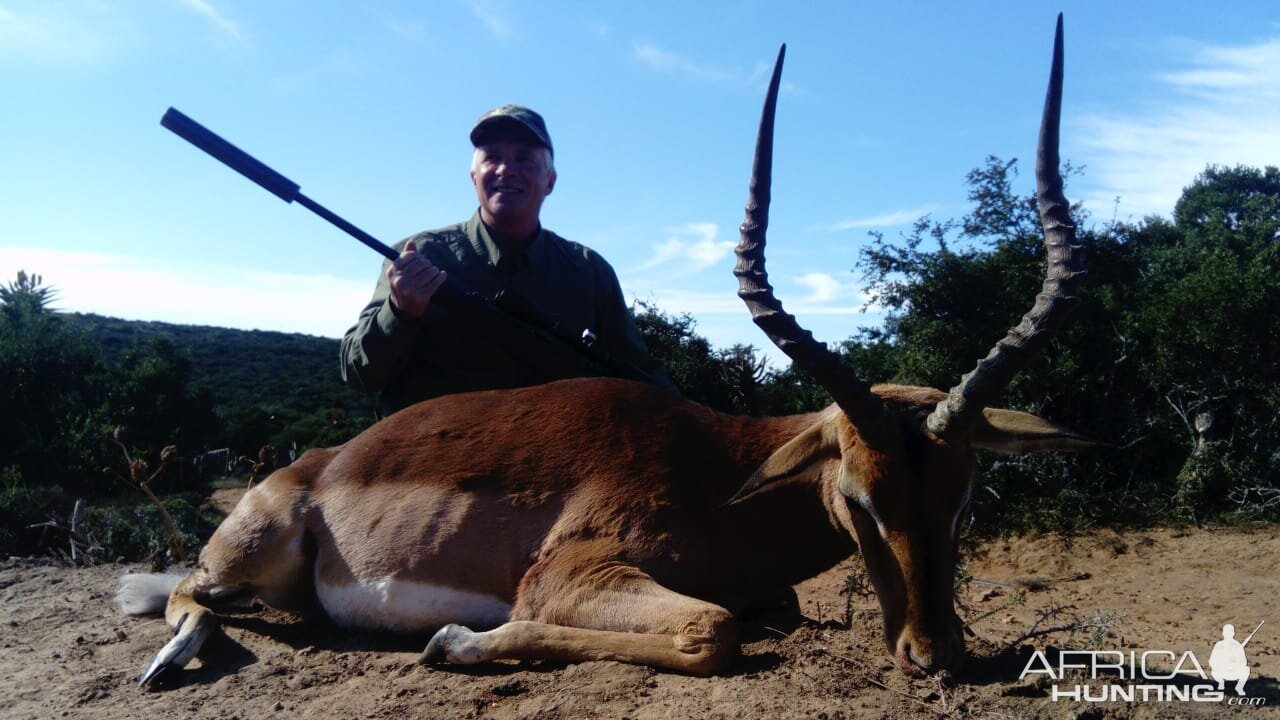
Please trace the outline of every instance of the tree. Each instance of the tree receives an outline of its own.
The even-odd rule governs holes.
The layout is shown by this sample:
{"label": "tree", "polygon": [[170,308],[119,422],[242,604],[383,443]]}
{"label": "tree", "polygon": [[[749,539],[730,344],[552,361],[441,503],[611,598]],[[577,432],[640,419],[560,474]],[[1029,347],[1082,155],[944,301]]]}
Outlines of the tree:
{"label": "tree", "polygon": [[[1074,458],[1038,457],[992,462],[985,481],[999,501],[979,493],[978,512],[989,524],[1069,524],[1084,521],[1143,521],[1175,511],[1195,519],[1238,510],[1274,491],[1280,465],[1274,446],[1280,414],[1280,338],[1280,240],[1280,177],[1275,170],[1209,168],[1183,193],[1172,224],[1162,219],[1078,230],[1087,252],[1088,284],[1076,314],[1050,346],[1006,390],[1004,404],[1041,413],[1122,448],[1123,452]],[[896,380],[948,388],[1027,310],[1043,276],[1043,250],[1030,196],[1013,194],[1016,163],[990,159],[967,177],[975,209],[959,221],[921,218],[897,246],[875,234],[860,263],[877,301],[891,309],[884,329],[849,341],[846,352],[881,357]],[[1197,432],[1194,420],[1201,415],[1215,419]]]}
{"label": "tree", "polygon": [[682,394],[687,398],[724,412],[752,415],[771,415],[814,411],[830,403],[830,397],[806,375],[791,368],[781,371],[770,371],[764,359],[753,346],[740,344],[721,350],[714,350],[708,340],[694,332],[694,321],[690,315],[670,316],[651,306],[641,303],[635,317],[641,334],[654,357],[661,362]]}
{"label": "tree", "polygon": [[0,468],[15,468],[27,483],[64,484],[77,488],[93,482],[88,477],[92,463],[92,450],[84,444],[87,411],[97,404],[97,391],[94,381],[101,369],[97,349],[80,333],[68,326],[50,305],[57,291],[43,286],[41,276],[18,271],[16,281],[0,289],[0,377],[6,378],[0,387]]}
{"label": "tree", "polygon": [[1175,230],[1182,241],[1176,244],[1152,243],[1143,288],[1153,300],[1134,310],[1134,324],[1151,334],[1152,352],[1144,358],[1143,373],[1163,394],[1172,415],[1166,421],[1178,431],[1185,454],[1190,453],[1180,468],[1177,499],[1181,513],[1198,519],[1225,505],[1247,510],[1260,491],[1273,489],[1280,480],[1280,459],[1274,443],[1280,432],[1280,362],[1280,253],[1280,170],[1210,167],[1186,188],[1174,211]]}
{"label": "tree", "polygon": [[1280,218],[1280,171],[1275,167],[1260,169],[1243,166],[1230,167],[1210,166],[1187,188],[1175,206],[1174,215],[1176,226],[1195,239],[1209,235],[1229,243],[1255,247],[1275,243],[1277,223]]}
{"label": "tree", "polygon": [[640,303],[638,311],[634,311],[638,329],[652,355],[660,361],[683,396],[721,410],[732,409],[720,364],[708,340],[694,332],[694,319],[689,315],[669,316],[651,305]]}
{"label": "tree", "polygon": [[[126,429],[129,443],[140,456],[170,445],[176,446],[185,454],[207,449],[209,441],[218,433],[221,423],[213,411],[213,400],[207,389],[192,387],[190,360],[177,352],[171,340],[161,335],[126,351],[112,370],[109,380],[102,392],[103,400],[96,413],[111,427],[120,426]],[[195,477],[176,472],[160,477],[155,491],[173,491]]]}

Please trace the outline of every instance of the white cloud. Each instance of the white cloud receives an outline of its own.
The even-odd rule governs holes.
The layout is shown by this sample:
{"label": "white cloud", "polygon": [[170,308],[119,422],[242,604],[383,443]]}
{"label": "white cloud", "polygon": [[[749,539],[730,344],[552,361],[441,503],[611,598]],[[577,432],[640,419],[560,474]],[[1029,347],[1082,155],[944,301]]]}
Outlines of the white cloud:
{"label": "white cloud", "polygon": [[303,333],[340,338],[369,298],[372,284],[341,279],[322,274],[310,275],[246,271],[235,267],[202,265],[198,268],[164,264],[152,259],[102,253],[66,251],[20,247],[0,247],[0,281],[9,282],[18,269],[43,275],[45,285],[55,288],[54,309],[71,312],[83,312],[130,319]]}
{"label": "white cloud", "polygon": [[633,52],[640,61],[651,68],[663,72],[680,75],[696,81],[725,82],[742,79],[739,73],[697,62],[678,54],[661,48],[651,43],[637,41],[633,46]]}
{"label": "white cloud", "polygon": [[690,274],[702,271],[718,263],[732,252],[736,243],[726,240],[717,240],[719,227],[716,223],[702,222],[691,222],[682,227],[667,229],[671,235],[663,243],[653,246],[654,252],[652,257],[635,270],[642,271],[666,265],[678,264],[677,271],[683,274]]}
{"label": "white cloud", "polygon": [[610,24],[604,21],[598,20],[583,20],[583,27],[592,35],[601,40],[606,40],[610,38],[612,34],[612,28]]}
{"label": "white cloud", "polygon": [[[744,304],[733,291],[725,292],[712,292],[665,288],[651,288],[643,294],[635,293],[629,286],[624,288],[624,293],[633,301],[639,301],[651,304],[670,314],[688,314],[698,317],[718,315],[734,315],[748,318],[748,312]],[[861,304],[829,304],[829,299],[816,299],[811,295],[792,303],[783,298],[784,310],[797,317],[866,315],[869,319],[875,310],[864,311]]]}
{"label": "white cloud", "polygon": [[1127,112],[1101,113],[1082,118],[1071,143],[1085,149],[1081,159],[1088,169],[1082,183],[1086,203],[1095,214],[1109,213],[1116,197],[1120,197],[1119,219],[1139,218],[1150,214],[1169,215],[1184,188],[1209,164],[1262,166],[1280,164],[1280,91],[1280,38],[1262,43],[1237,47],[1202,46],[1190,56],[1190,68],[1162,74],[1153,79],[1168,91],[1164,99]]}
{"label": "white cloud", "polygon": [[[650,42],[637,41],[632,44],[633,54],[639,61],[653,70],[682,77],[687,80],[697,82],[722,83],[736,84],[757,87],[763,92],[773,69],[773,61],[759,61],[749,70],[738,68],[726,68],[694,60],[676,52],[668,50]],[[782,81],[781,92],[788,94],[800,92],[793,83]]]}
{"label": "white cloud", "polygon": [[[774,68],[774,60],[760,60],[755,65],[752,71],[745,80],[748,85],[755,87],[763,94],[766,90]],[[802,88],[789,80],[783,79],[780,84],[780,95],[793,95],[804,94]]]}
{"label": "white cloud", "polygon": [[[747,308],[733,291],[709,292],[665,288],[651,289],[638,293],[628,286],[624,286],[624,293],[631,302],[642,301],[669,315],[689,314],[697,320],[694,332],[706,338],[714,348],[721,349],[737,344],[752,344],[775,368],[785,368],[790,362],[751,321]],[[816,304],[805,298],[794,304],[784,301],[784,309],[795,316],[799,324],[813,333],[816,338],[832,346],[854,334],[861,327],[873,327],[881,325],[884,317],[874,309],[864,312],[860,305],[837,304],[833,305]]]}
{"label": "white cloud", "polygon": [[0,58],[11,56],[26,62],[60,65],[68,64],[75,65],[96,64],[110,57],[120,46],[121,38],[125,37],[120,20],[110,7],[95,3],[70,6],[63,4],[36,3],[23,6],[19,12],[0,5]]}
{"label": "white cloud", "polygon": [[500,12],[493,0],[467,0],[466,5],[472,13],[481,23],[491,35],[500,40],[505,40],[514,36],[515,32],[513,24],[505,15]]}
{"label": "white cloud", "polygon": [[797,283],[809,289],[811,294],[801,302],[824,303],[846,295],[846,287],[842,286],[840,282],[830,275],[825,273],[810,273],[794,278]]}
{"label": "white cloud", "polygon": [[237,25],[224,15],[207,0],[183,0],[183,4],[205,18],[221,31],[238,41],[244,39]]}
{"label": "white cloud", "polygon": [[1280,39],[1274,39],[1261,44],[1239,47],[1219,47],[1205,46],[1196,53],[1194,59],[1201,67],[1185,71],[1170,73],[1160,77],[1163,81],[1207,98],[1232,102],[1236,100],[1240,90],[1245,89],[1275,97],[1280,93],[1280,82],[1276,80],[1275,68],[1280,62]]}
{"label": "white cloud", "polygon": [[624,293],[631,302],[641,302],[652,305],[669,314],[678,315],[687,313],[696,317],[711,315],[738,314],[746,316],[745,307],[740,299],[732,292],[713,292],[663,288],[649,288],[641,294],[636,292],[629,286],[624,286]]}
{"label": "white cloud", "polygon": [[834,232],[864,228],[872,228],[889,227],[910,224],[922,216],[936,212],[940,207],[936,204],[928,204],[912,209],[901,209],[875,216],[847,219],[823,226],[818,229]]}
{"label": "white cloud", "polygon": [[843,282],[828,273],[814,272],[793,278],[795,283],[810,290],[810,295],[798,299],[797,308],[804,308],[803,312],[819,314],[865,314],[880,316],[886,311],[883,307],[873,302],[863,287],[855,282]]}
{"label": "white cloud", "polygon": [[426,34],[425,27],[419,22],[411,21],[388,17],[383,17],[383,24],[393,33],[403,39],[416,44],[422,43]]}

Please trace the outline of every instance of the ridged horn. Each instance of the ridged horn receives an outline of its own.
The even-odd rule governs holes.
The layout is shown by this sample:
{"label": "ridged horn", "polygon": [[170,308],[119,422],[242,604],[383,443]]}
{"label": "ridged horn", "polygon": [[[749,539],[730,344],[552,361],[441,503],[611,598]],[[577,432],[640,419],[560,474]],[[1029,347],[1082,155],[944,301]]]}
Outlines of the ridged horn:
{"label": "ridged horn", "polygon": [[826,389],[868,445],[876,446],[893,423],[879,396],[871,392],[869,384],[860,379],[808,331],[800,327],[793,316],[785,312],[769,283],[764,261],[765,240],[771,196],[771,179],[774,121],[781,74],[786,47],[784,43],[780,49],[765,100],[759,128],[745,218],[740,228],[740,242],[736,248],[737,260],[734,272],[739,281],[739,296],[747,306],[755,323],[773,343]]}
{"label": "ridged horn", "polygon": [[929,430],[940,437],[951,439],[968,438],[982,411],[1053,337],[1079,301],[1077,291],[1084,276],[1083,247],[1077,244],[1059,169],[1059,136],[1063,75],[1063,25],[1060,13],[1057,22],[1050,79],[1042,118],[1036,168],[1038,207],[1045,240],[1047,268],[1045,281],[1033,307],[985,357],[949,391],[948,397],[937,405],[926,421]]}

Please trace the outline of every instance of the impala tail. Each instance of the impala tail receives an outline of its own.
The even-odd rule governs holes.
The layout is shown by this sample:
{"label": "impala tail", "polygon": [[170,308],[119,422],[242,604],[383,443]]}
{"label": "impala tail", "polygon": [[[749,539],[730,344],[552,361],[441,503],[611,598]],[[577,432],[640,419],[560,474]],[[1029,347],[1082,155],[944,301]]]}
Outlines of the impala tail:
{"label": "impala tail", "polygon": [[130,615],[145,615],[158,613],[162,611],[173,589],[186,575],[167,573],[138,573],[122,575],[119,581],[116,596],[116,604],[123,613]]}

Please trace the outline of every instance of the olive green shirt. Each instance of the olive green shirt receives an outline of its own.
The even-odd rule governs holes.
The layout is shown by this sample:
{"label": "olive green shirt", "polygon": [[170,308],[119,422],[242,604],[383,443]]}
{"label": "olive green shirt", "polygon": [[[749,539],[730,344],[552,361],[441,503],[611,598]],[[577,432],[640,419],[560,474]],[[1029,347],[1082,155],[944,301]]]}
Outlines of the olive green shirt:
{"label": "olive green shirt", "polygon": [[[408,237],[394,247],[399,253],[409,241],[448,275],[447,283],[492,299],[500,290],[513,290],[551,319],[568,328],[590,329],[596,336],[595,346],[614,358],[656,375],[659,385],[675,389],[646,348],[623,297],[612,267],[594,251],[541,228],[522,253],[504,254],[476,212],[469,221]],[[379,393],[383,411],[391,412],[418,401],[451,393],[537,384],[549,379],[520,361],[522,343],[546,342],[519,332],[501,339],[483,337],[437,303],[429,305],[426,315],[417,319],[401,316],[390,304],[387,276],[389,261],[384,263],[373,296],[341,343],[341,369],[344,382],[357,389]]]}

